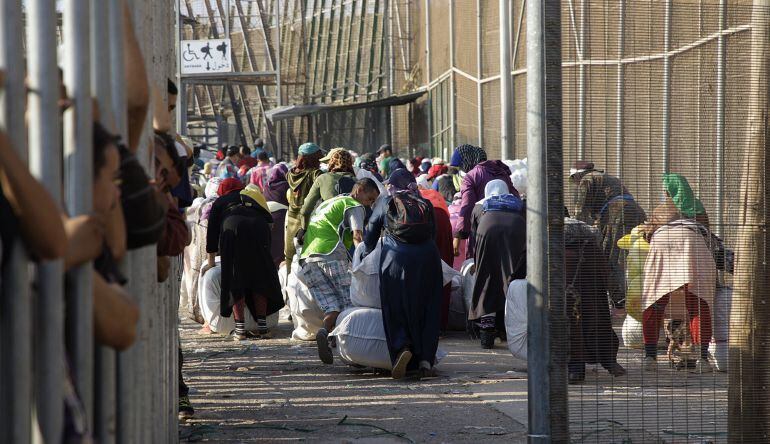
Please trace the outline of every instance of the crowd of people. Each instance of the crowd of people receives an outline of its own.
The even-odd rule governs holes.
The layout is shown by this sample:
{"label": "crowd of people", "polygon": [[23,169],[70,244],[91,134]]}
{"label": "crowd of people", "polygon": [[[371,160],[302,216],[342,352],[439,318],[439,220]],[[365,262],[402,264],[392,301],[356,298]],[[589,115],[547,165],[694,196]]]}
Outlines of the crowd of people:
{"label": "crowd of people", "polygon": [[[210,313],[201,332],[229,333],[237,340],[273,337],[266,319],[293,300],[286,294],[293,277],[304,287],[316,311],[315,328],[307,338],[316,340],[320,361],[333,364],[340,321],[351,313],[357,294],[368,286],[356,282],[355,265],[374,252],[377,271],[372,308],[380,310],[392,376],[399,379],[412,370],[422,377],[434,376],[439,337],[447,330],[451,290],[443,266],[458,270],[467,262],[474,283],[467,297],[467,329],[485,350],[506,339],[506,304],[514,281],[526,279],[526,196],[513,185],[511,163],[488,159],[484,149],[470,145],[457,146],[450,159],[396,158],[389,144],[372,153],[361,154],[339,147],[325,152],[311,141],[298,147],[296,161],[276,163],[260,142],[253,152],[246,147],[222,147],[210,162],[202,165],[199,188],[207,191],[194,205],[193,222],[206,226],[207,265],[200,270],[203,277],[210,269],[221,268],[219,286],[200,287],[200,293],[215,291],[219,297],[199,295],[200,305],[219,300],[219,306],[191,310]],[[655,369],[660,326],[666,316],[688,320],[692,340],[700,349],[696,366],[701,371],[709,371],[708,346],[711,336],[710,308],[716,286],[716,255],[704,210],[683,175],[664,175],[665,200],[649,217],[619,179],[595,168],[590,161],[578,161],[569,172],[578,194],[573,218],[565,208],[566,277],[571,330],[570,383],[584,381],[586,364],[600,364],[614,377],[627,372],[616,360],[620,341],[612,326],[611,308],[622,309],[626,302],[626,253],[620,241],[634,229],[641,230],[651,247],[645,270],[643,325],[645,349],[643,368]],[[235,329],[229,332],[219,326],[233,312]],[[251,331],[245,325],[244,306],[258,327]],[[292,316],[308,317],[304,308],[289,307]],[[688,247],[678,258],[671,250],[675,244]],[[684,316],[665,309],[682,304]],[[199,270],[188,270],[189,279]]]}

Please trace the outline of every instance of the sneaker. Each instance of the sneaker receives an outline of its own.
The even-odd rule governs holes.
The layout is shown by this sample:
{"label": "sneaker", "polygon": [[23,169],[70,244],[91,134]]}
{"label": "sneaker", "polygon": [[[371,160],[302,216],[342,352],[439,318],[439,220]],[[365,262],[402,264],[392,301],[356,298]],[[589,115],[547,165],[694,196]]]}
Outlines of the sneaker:
{"label": "sneaker", "polygon": [[621,377],[625,375],[626,375],[627,371],[618,363],[614,363],[611,367],[606,370],[614,377]]}
{"label": "sneaker", "polygon": [[178,405],[178,417],[180,421],[184,421],[193,417],[194,415],[194,409],[189,401],[189,397],[185,395],[180,397]]}
{"label": "sneaker", "polygon": [[417,378],[420,380],[432,379],[437,377],[437,372],[435,368],[430,365],[427,361],[421,361],[419,366]]}
{"label": "sneaker", "polygon": [[410,350],[406,349],[400,352],[397,357],[392,369],[391,374],[393,379],[402,379],[405,375],[407,366],[411,360],[412,354]]}
{"label": "sneaker", "polygon": [[657,371],[657,362],[656,358],[648,356],[646,356],[642,358],[641,362],[641,366],[643,371]]}
{"label": "sneaker", "polygon": [[316,335],[316,341],[320,360],[325,364],[333,364],[333,354],[331,349],[329,345],[328,337],[328,333],[325,328],[321,328]]}
{"label": "sneaker", "polygon": [[713,372],[713,368],[707,358],[701,358],[696,361],[695,368],[695,372],[698,373],[709,373]]}
{"label": "sneaker", "polygon": [[481,329],[479,334],[480,338],[480,341],[482,349],[490,349],[494,348],[495,340],[497,336],[497,332],[494,330],[485,330]]}

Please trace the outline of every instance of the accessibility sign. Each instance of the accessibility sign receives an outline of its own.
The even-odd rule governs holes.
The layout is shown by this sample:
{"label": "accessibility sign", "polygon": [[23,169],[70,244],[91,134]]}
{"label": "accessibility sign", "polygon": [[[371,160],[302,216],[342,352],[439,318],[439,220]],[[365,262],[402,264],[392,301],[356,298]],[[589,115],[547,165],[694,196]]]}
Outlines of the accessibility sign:
{"label": "accessibility sign", "polygon": [[181,74],[227,73],[232,71],[231,54],[231,43],[230,39],[211,39],[207,40],[182,40],[180,47],[180,58]]}

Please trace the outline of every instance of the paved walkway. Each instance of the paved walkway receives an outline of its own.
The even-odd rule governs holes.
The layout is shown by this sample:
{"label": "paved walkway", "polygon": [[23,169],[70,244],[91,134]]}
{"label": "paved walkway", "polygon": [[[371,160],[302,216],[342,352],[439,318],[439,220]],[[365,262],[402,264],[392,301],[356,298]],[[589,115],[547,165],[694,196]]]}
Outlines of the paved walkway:
{"label": "paved walkway", "polygon": [[[255,442],[302,441],[326,443],[355,442],[373,443],[408,442],[445,443],[526,442],[527,404],[526,363],[513,358],[503,343],[490,351],[482,350],[463,333],[451,333],[439,346],[449,354],[439,365],[440,377],[423,383],[410,378],[395,382],[389,376],[352,368],[341,363],[327,366],[318,361],[315,344],[290,341],[290,325],[284,321],[277,329],[275,339],[265,341],[235,342],[218,335],[197,336],[198,325],[185,320],[180,330],[185,358],[184,376],[191,389],[191,400],[196,410],[196,418],[179,427],[182,442]],[[602,369],[589,368],[585,385],[570,387],[570,428],[574,442],[723,442],[726,438],[727,375],[723,373],[701,375],[671,370],[662,362],[658,373],[642,373],[638,365],[639,350],[620,349],[619,360],[629,371],[626,377],[613,379]]]}

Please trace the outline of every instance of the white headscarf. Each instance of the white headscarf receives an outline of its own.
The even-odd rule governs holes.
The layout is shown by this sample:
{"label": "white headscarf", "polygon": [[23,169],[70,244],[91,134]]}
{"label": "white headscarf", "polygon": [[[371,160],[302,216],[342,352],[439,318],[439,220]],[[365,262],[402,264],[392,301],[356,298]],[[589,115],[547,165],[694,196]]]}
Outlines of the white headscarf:
{"label": "white headscarf", "polygon": [[485,189],[485,198],[478,202],[481,203],[494,196],[500,196],[504,195],[511,194],[509,190],[508,185],[503,181],[499,179],[494,179],[486,184]]}

